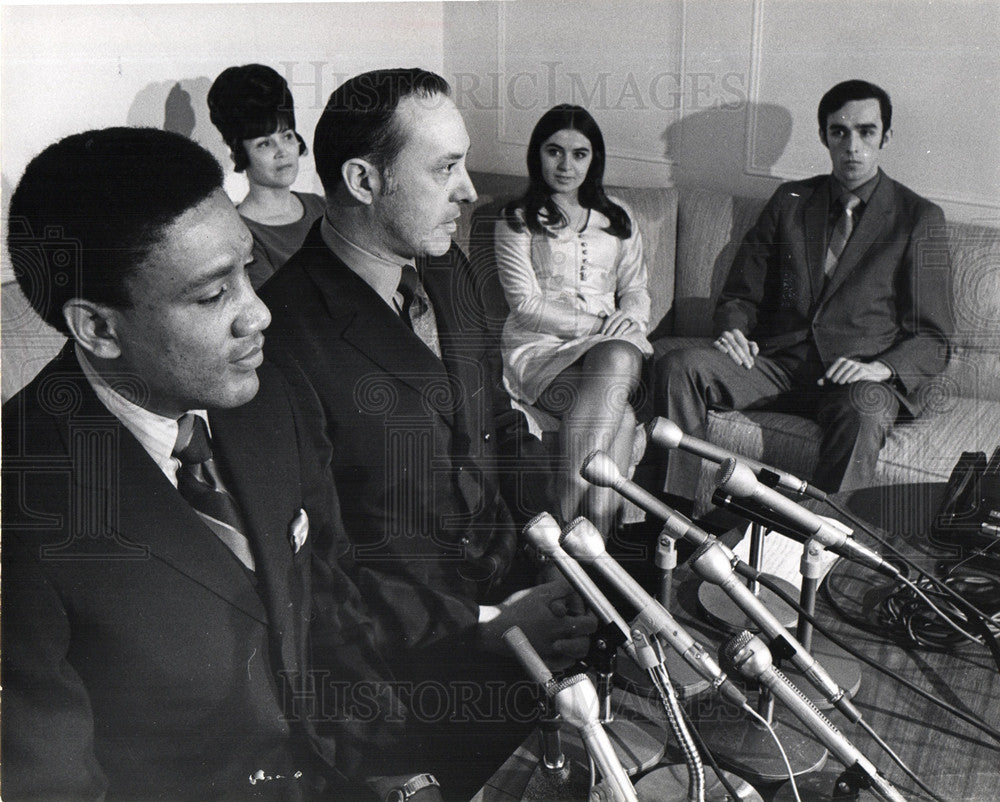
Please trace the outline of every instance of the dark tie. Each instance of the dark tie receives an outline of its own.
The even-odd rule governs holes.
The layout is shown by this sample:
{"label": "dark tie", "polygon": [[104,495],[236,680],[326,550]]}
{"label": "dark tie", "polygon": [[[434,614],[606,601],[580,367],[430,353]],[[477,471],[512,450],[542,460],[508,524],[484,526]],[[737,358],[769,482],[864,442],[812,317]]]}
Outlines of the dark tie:
{"label": "dark tie", "polygon": [[224,487],[215,464],[204,418],[188,412],[178,420],[178,438],[172,454],[182,462],[177,474],[178,489],[182,496],[221,540],[247,568],[253,571],[255,566],[249,542],[243,533],[244,523],[234,499]]}
{"label": "dark tie", "polygon": [[403,265],[398,290],[403,299],[401,317],[425,344],[440,358],[441,352],[435,316],[432,306],[415,268],[411,265]]}
{"label": "dark tie", "polygon": [[855,223],[854,216],[854,211],[861,202],[860,198],[851,193],[846,193],[838,198],[842,208],[842,212],[835,225],[826,256],[824,272],[827,277],[831,276],[835,270],[852,232]]}

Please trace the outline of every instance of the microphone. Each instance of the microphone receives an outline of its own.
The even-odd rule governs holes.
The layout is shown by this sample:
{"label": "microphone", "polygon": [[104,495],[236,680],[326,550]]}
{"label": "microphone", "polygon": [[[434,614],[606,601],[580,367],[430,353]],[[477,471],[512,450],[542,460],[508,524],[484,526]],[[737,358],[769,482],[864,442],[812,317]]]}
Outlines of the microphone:
{"label": "microphone", "polygon": [[556,565],[576,592],[580,595],[602,624],[615,626],[626,640],[625,645],[631,657],[635,658],[634,645],[631,641],[631,629],[612,604],[581,567],[560,545],[561,529],[552,515],[543,511],[531,519],[522,530],[527,539],[536,550],[554,561]]}
{"label": "microphone", "polygon": [[793,527],[807,536],[795,535],[796,539],[806,540],[810,537],[837,554],[893,578],[900,578],[900,572],[873,550],[861,544],[839,529],[793,501],[758,481],[749,468],[732,458],[724,460],[717,473],[716,480],[721,489],[738,498],[746,498],[771,510],[787,519]]}
{"label": "microphone", "polygon": [[[827,701],[835,705],[853,723],[862,718],[860,711],[852,704],[845,691],[797,640],[791,637],[782,624],[750,590],[736,576],[733,565],[743,565],[731,550],[686,518],[637,487],[655,503],[643,508],[652,515],[663,518],[668,529],[676,535],[699,545],[689,560],[692,569],[703,579],[719,586],[772,640],[784,644],[783,652],[788,654],[796,666],[824,696]],[[597,484],[590,476],[598,478],[630,499],[636,500],[625,492],[635,484],[625,479],[611,458],[602,452],[596,450],[586,460],[581,471],[585,478]],[[564,534],[563,544],[575,557],[581,558]],[[606,561],[602,560],[594,565],[603,566]],[[603,552],[603,539],[599,546]]]}
{"label": "microphone", "polygon": [[788,656],[794,664],[824,696],[827,701],[834,705],[852,722],[859,722],[863,716],[850,700],[845,690],[840,687],[823,667],[784,627],[753,592],[735,575],[734,564],[740,562],[730,549],[714,540],[696,550],[689,562],[693,570],[702,578],[719,586],[760,628],[773,642],[782,646],[783,656]]}
{"label": "microphone", "polygon": [[612,488],[648,513],[664,522],[665,528],[672,537],[686,540],[698,547],[709,540],[710,536],[698,527],[693,525],[691,521],[624,476],[612,458],[605,452],[596,449],[585,459],[580,470],[581,476],[594,485]]}
{"label": "microphone", "polygon": [[585,674],[572,675],[557,681],[519,627],[515,626],[507,630],[502,637],[532,679],[543,687],[549,697],[553,699],[557,710],[564,720],[577,729],[588,751],[606,783],[611,787],[616,799],[628,802],[638,802],[638,797],[607,735],[601,726],[597,713],[599,705],[596,689]]}
{"label": "microphone", "polygon": [[659,446],[672,449],[679,448],[707,460],[720,464],[729,459],[736,459],[748,466],[760,479],[797,495],[806,496],[822,501],[826,500],[826,493],[814,487],[804,480],[784,471],[736,454],[709,442],[686,434],[674,423],[667,418],[656,417],[647,426],[648,437]]}
{"label": "microphone", "polygon": [[725,665],[731,665],[746,677],[756,681],[765,687],[790,710],[845,767],[859,769],[867,779],[873,791],[890,802],[906,802],[891,783],[880,775],[877,769],[772,663],[771,653],[761,639],[744,630],[725,643],[720,650],[720,658]]}
{"label": "microphone", "polygon": [[[730,702],[740,707],[747,705],[747,699],[729,679],[704,647],[698,642],[606,551],[601,534],[591,522],[581,517],[572,522],[563,534],[561,544],[575,557],[594,566],[639,612],[636,619],[648,631],[663,638],[697,673]],[[577,563],[577,568],[590,584],[594,584]],[[576,561],[561,549],[567,561]]]}

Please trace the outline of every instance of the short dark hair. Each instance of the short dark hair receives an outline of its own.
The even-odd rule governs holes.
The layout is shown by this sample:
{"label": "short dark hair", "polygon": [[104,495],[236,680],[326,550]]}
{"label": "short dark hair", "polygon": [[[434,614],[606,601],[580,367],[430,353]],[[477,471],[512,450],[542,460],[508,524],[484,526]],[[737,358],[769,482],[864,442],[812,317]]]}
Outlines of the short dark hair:
{"label": "short dark hair", "polygon": [[517,230],[521,229],[514,210],[522,209],[527,227],[535,234],[546,234],[545,225],[556,227],[567,224],[565,217],[551,198],[553,191],[542,176],[541,147],[553,135],[562,130],[576,130],[590,141],[592,157],[590,166],[579,191],[579,201],[584,208],[595,209],[605,215],[610,221],[609,233],[623,239],[631,236],[631,221],[623,208],[608,198],[603,187],[603,181],[606,159],[605,143],[599,126],[593,116],[583,107],[571,104],[560,104],[546,111],[534,127],[529,141],[526,158],[530,186],[522,197],[506,208],[507,221]]}
{"label": "short dark hair", "polygon": [[287,129],[294,132],[299,143],[299,155],[305,155],[308,151],[305,142],[296,130],[294,102],[286,80],[272,68],[261,64],[249,64],[227,68],[213,82],[207,97],[211,121],[219,131],[230,150],[236,172],[244,172],[249,162],[243,141],[268,136],[278,131]]}
{"label": "short dark hair", "polygon": [[870,82],[855,79],[839,83],[826,92],[820,101],[817,114],[821,138],[826,144],[826,126],[829,115],[835,112],[851,101],[871,99],[875,99],[879,102],[882,124],[883,136],[890,130],[892,121],[892,105],[888,93],[880,87]]}
{"label": "short dark hair", "polygon": [[74,134],[48,147],[29,163],[10,201],[8,230],[8,248],[16,280],[33,308],[51,327],[70,335],[61,311],[65,303],[76,297],[117,307],[130,306],[125,281],[144,261],[173,221],[223,186],[223,169],[208,151],[180,134],[149,128],[117,127]]}
{"label": "short dark hair", "polygon": [[351,78],[333,91],[316,126],[313,142],[315,166],[327,196],[331,197],[342,179],[341,170],[344,163],[353,158],[366,158],[381,171],[391,165],[405,143],[402,132],[393,119],[400,100],[412,96],[428,99],[438,96],[451,96],[451,88],[447,81],[437,74],[418,68],[396,68],[371,71]]}

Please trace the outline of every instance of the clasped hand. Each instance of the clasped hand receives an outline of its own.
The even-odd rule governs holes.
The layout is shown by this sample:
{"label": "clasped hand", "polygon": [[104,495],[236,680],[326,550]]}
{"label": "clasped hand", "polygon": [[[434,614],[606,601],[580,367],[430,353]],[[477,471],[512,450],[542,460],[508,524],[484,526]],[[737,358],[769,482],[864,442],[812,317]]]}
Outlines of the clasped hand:
{"label": "clasped hand", "polygon": [[500,615],[482,626],[487,645],[502,647],[501,635],[514,624],[520,627],[532,645],[552,669],[564,668],[584,656],[589,648],[590,634],[597,629],[597,619],[586,610],[584,603],[563,578],[558,579],[514,593],[500,604]]}

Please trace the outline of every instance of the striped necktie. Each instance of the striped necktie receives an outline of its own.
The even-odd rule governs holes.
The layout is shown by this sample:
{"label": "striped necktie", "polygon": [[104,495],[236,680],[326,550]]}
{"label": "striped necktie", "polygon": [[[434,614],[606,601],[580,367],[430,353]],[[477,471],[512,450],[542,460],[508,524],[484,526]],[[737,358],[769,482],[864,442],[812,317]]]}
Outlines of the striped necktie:
{"label": "striped necktie", "polygon": [[401,317],[420,339],[440,358],[441,354],[435,315],[432,306],[415,268],[411,265],[403,265],[398,290],[403,299]]}
{"label": "striped necktie", "polygon": [[842,207],[842,213],[835,224],[826,256],[824,271],[825,276],[830,277],[835,270],[841,256],[852,233],[855,222],[854,217],[854,211],[862,201],[855,194],[847,192],[838,199]]}
{"label": "striped necktie", "polygon": [[234,499],[224,487],[214,460],[204,418],[192,413],[187,413],[178,420],[178,438],[172,454],[182,463],[177,473],[178,489],[182,496],[248,570],[255,571],[255,564],[249,542],[243,532],[244,522]]}

